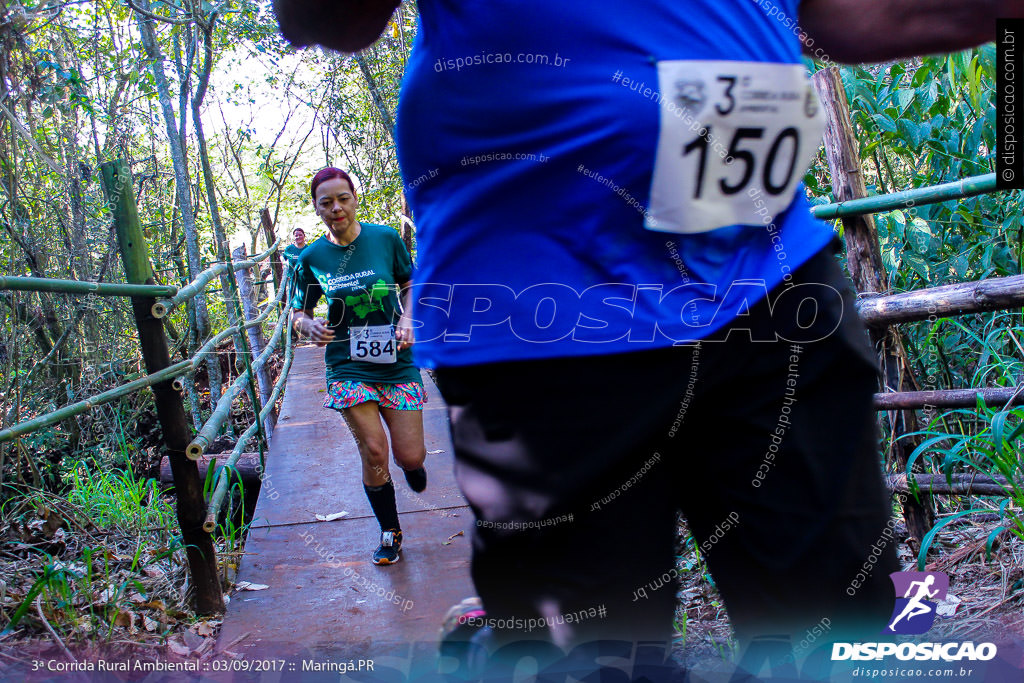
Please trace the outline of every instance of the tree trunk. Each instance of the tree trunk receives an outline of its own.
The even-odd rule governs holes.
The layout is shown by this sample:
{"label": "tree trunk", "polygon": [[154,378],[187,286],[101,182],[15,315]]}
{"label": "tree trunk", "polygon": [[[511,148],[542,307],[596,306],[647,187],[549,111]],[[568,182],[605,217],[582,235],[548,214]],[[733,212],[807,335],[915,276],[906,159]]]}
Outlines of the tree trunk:
{"label": "tree trunk", "polygon": [[[185,449],[192,438],[180,394],[173,389],[171,380],[152,385],[154,400],[176,485],[177,503],[176,510],[189,565],[196,611],[201,614],[223,613],[224,605],[212,536],[204,531],[205,505],[202,480],[195,462],[186,458]],[[129,283],[156,284],[149,262],[148,249],[140,227],[127,162],[103,163],[102,170],[109,204],[114,215],[126,278]],[[147,372],[151,374],[170,366],[170,359],[161,321],[151,316],[154,297],[132,297],[132,306],[139,334],[139,340]]]}
{"label": "tree trunk", "polygon": [[[861,168],[857,142],[850,120],[848,103],[838,69],[831,67],[814,74],[813,82],[826,114],[825,151],[832,178],[832,187],[835,201],[840,202],[867,196]],[[883,294],[889,291],[888,277],[881,258],[880,245],[873,219],[869,214],[842,219],[850,274],[858,292]],[[894,328],[870,328],[871,338],[880,357],[884,384],[881,390],[901,392],[918,390],[907,354],[898,331]],[[919,442],[916,438],[899,438],[918,429],[916,414],[913,410],[894,410],[887,413],[891,432],[890,457],[900,472],[906,472],[909,456]],[[922,494],[919,502],[909,499],[902,505],[909,534],[919,542],[933,525],[933,503],[930,496]]]}
{"label": "tree trunk", "polygon": [[[201,118],[201,108],[208,86],[214,59],[212,43],[212,33],[217,14],[213,13],[202,27],[203,45],[203,65],[196,91],[191,103],[192,115],[210,216],[210,220],[219,259],[226,258],[229,246],[222,226],[216,194],[214,178]],[[222,292],[225,298],[225,307],[229,325],[233,327],[239,324],[236,308],[230,301],[232,294],[230,278],[234,277],[233,273],[226,272],[220,276]],[[245,349],[241,334],[234,334],[233,338],[235,343],[236,354],[245,354]],[[216,405],[222,397],[219,382],[215,394],[213,390],[213,380],[211,375],[211,405]]]}
{"label": "tree trunk", "polygon": [[[251,269],[247,268],[236,272],[238,287],[245,321],[251,320],[259,315],[258,305]],[[266,406],[270,398],[273,386],[264,364],[260,366],[256,372],[256,377],[262,406]],[[260,326],[254,326],[247,329],[249,348],[253,359],[258,358],[263,351],[266,345]],[[264,431],[268,444],[271,437],[276,420],[276,409],[267,418],[264,422]],[[244,245],[239,247],[232,252],[232,260],[237,261],[246,260],[246,249]]]}
{"label": "tree trunk", "polygon": [[[268,208],[264,208],[260,210],[260,218],[268,248],[277,240],[275,227],[271,220],[270,213]],[[270,257],[270,263],[273,274],[275,289],[275,294],[282,285],[283,277],[283,265],[281,255],[281,251],[278,247]]]}
{"label": "tree trunk", "polygon": [[[190,279],[194,279],[203,269],[194,209],[191,196],[191,182],[183,142],[183,130],[179,132],[171,99],[170,90],[164,70],[164,57],[159,47],[152,20],[140,14],[136,15],[143,46],[149,59],[167,132],[174,172],[177,202],[185,232],[186,251]],[[194,299],[196,342],[198,346],[210,333],[209,314],[205,296],[199,293]],[[221,374],[218,359],[212,355],[207,361],[209,376],[211,403],[220,395]],[[139,0],[139,6],[146,11],[151,11],[149,0]],[[184,110],[181,114],[182,127],[185,123]]]}
{"label": "tree trunk", "polygon": [[372,99],[376,109],[394,145],[395,142],[395,126],[393,118],[384,101],[372,72],[367,61],[364,56],[360,54],[355,54],[354,58],[367,84]]}

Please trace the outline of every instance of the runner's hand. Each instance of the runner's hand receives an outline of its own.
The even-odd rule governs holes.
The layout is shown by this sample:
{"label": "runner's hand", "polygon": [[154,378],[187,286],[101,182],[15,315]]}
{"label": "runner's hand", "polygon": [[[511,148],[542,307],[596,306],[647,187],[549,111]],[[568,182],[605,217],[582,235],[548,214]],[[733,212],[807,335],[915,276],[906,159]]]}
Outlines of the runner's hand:
{"label": "runner's hand", "polygon": [[395,333],[398,344],[397,351],[402,351],[412,346],[414,342],[414,333],[408,313],[403,313],[397,324]]}
{"label": "runner's hand", "polygon": [[302,329],[302,333],[307,336],[315,343],[319,346],[324,346],[329,342],[333,341],[335,336],[333,331],[327,327],[326,322],[323,318],[307,318],[303,318]]}

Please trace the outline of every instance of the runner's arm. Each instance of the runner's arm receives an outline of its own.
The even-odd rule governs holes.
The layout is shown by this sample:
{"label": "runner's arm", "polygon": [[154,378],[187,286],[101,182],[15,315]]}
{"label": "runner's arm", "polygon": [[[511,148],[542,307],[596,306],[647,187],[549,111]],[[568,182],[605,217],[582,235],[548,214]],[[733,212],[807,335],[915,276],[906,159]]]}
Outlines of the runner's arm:
{"label": "runner's arm", "polygon": [[295,330],[300,336],[308,336],[313,341],[321,346],[333,340],[335,335],[327,326],[324,321],[313,316],[314,309],[308,309],[304,310],[295,308],[292,312],[292,323]]}
{"label": "runner's arm", "polygon": [[411,324],[411,295],[412,279],[403,283],[399,283],[399,295],[402,311],[401,316],[396,327],[396,338],[399,343],[399,351],[409,347],[414,343],[414,330]]}
{"label": "runner's arm", "polygon": [[342,52],[356,52],[370,45],[378,39],[401,0],[274,0],[274,8],[282,34],[294,46],[322,45]]}
{"label": "runner's arm", "polygon": [[995,18],[1024,17],[1024,0],[802,0],[799,10],[800,27],[815,42],[804,45],[804,53],[824,61],[835,61],[848,63],[879,62],[913,56],[954,51],[974,46],[995,39]]}

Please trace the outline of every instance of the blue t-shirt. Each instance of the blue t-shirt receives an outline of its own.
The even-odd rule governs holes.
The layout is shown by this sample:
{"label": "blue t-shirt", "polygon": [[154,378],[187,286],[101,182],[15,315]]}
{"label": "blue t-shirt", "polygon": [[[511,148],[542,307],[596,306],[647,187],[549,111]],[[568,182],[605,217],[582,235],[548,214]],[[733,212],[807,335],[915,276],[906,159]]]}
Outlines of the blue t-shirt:
{"label": "blue t-shirt", "polygon": [[[412,317],[417,323],[416,363],[429,367],[646,350],[706,336],[743,312],[833,239],[832,229],[811,217],[801,184],[791,204],[770,226],[729,226],[690,236],[644,229],[659,133],[656,62],[686,59],[800,63],[800,46],[794,22],[771,16],[753,0],[639,0],[627,4],[605,0],[550,2],[546,0],[419,0],[421,26],[407,69],[398,111],[398,152],[409,201],[417,221],[418,256]],[[798,0],[775,2],[786,17],[796,18]]]}

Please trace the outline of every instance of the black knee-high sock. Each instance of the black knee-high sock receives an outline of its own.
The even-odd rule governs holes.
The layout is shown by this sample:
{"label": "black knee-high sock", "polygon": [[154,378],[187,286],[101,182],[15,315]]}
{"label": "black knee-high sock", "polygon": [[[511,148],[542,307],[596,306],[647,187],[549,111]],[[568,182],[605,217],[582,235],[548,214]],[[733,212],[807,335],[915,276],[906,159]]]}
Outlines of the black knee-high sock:
{"label": "black knee-high sock", "polygon": [[394,484],[389,479],[384,485],[376,487],[364,485],[364,489],[372,509],[380,525],[382,531],[391,529],[400,530],[399,520],[396,503]]}

